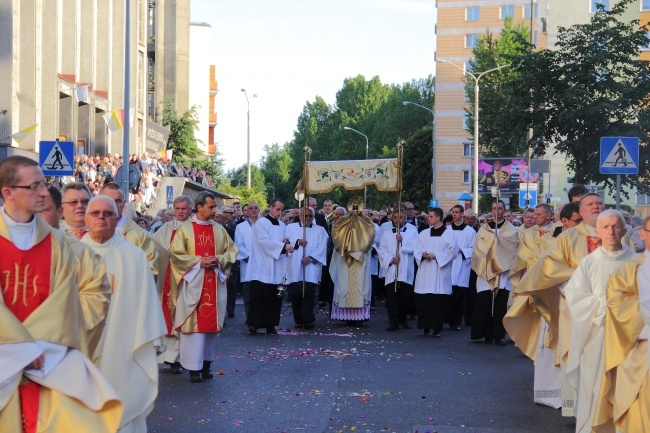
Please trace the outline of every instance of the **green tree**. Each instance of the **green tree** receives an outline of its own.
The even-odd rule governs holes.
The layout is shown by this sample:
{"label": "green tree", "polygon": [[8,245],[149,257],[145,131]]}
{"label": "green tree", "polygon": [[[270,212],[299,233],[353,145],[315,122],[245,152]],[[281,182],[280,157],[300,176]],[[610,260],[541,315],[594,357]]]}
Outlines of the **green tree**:
{"label": "green tree", "polygon": [[[481,78],[479,100],[479,151],[481,156],[518,156],[526,153],[528,137],[529,122],[528,109],[531,103],[529,88],[521,78],[521,73],[515,67],[508,67],[488,73]],[[510,64],[530,53],[529,29],[522,23],[515,25],[511,16],[505,19],[503,31],[497,36],[489,31],[479,37],[478,45],[472,50],[474,57],[469,62],[469,72],[477,74],[504,65]],[[473,137],[474,131],[475,81],[467,75],[465,91],[469,109],[467,109],[466,128]]]}
{"label": "green tree", "polygon": [[284,201],[294,198],[294,189],[297,182],[291,183],[289,173],[292,161],[288,144],[281,146],[276,143],[272,145],[264,145],[265,154],[260,165],[260,169],[265,179],[267,187],[267,194],[269,199],[278,198]]}
{"label": "green tree", "polygon": [[[533,88],[533,105],[535,109],[532,114],[535,152],[541,155],[553,141],[556,150],[565,154],[568,168],[574,172],[576,183],[604,183],[611,187],[614,183],[612,177],[599,174],[599,138],[606,136],[639,136],[642,143],[647,143],[650,130],[649,96],[650,92],[650,64],[639,59],[639,47],[649,46],[648,25],[640,26],[638,20],[623,22],[620,18],[628,7],[638,7],[633,0],[621,0],[608,11],[599,6],[598,12],[593,15],[589,23],[559,29],[556,51],[543,50],[521,58],[516,66],[521,73],[521,79]],[[650,166],[645,162],[650,158],[649,149],[644,144],[641,149],[639,177],[646,179],[650,177]],[[623,176],[622,183],[628,187],[639,186],[640,190],[648,191],[648,186],[639,183],[637,176]]]}
{"label": "green tree", "polygon": [[162,125],[170,127],[170,132],[167,145],[167,149],[173,149],[173,154],[172,159],[174,162],[191,163],[196,159],[203,155],[197,144],[200,140],[195,137],[195,132],[198,128],[198,114],[195,107],[191,108],[179,117],[176,112],[174,104],[170,99],[163,100],[163,112]]}

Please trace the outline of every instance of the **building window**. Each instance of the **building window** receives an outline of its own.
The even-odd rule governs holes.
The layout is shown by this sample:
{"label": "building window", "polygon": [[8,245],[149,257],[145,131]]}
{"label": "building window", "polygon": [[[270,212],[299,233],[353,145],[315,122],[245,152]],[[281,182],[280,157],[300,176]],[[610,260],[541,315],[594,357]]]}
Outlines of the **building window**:
{"label": "building window", "polygon": [[650,0],[642,0],[641,3],[641,10],[644,11],[650,11]]}
{"label": "building window", "polygon": [[528,5],[524,5],[523,12],[523,18],[526,19],[530,19],[531,17],[531,6],[529,3]]}
{"label": "building window", "polygon": [[610,0],[590,0],[590,12],[593,13],[597,12],[597,8],[596,6],[597,4],[601,4],[605,6],[605,10],[610,10]]}
{"label": "building window", "polygon": [[470,172],[469,170],[463,170],[463,184],[469,184],[470,182],[471,177]]}
{"label": "building window", "polygon": [[514,7],[515,6],[512,5],[508,6],[501,6],[500,11],[500,19],[505,19],[510,16],[510,17],[514,16]]}
{"label": "building window", "polygon": [[466,35],[465,36],[465,48],[473,48],[477,46],[478,44],[478,34],[468,34]]}
{"label": "building window", "polygon": [[[640,47],[641,51],[650,51],[650,42]],[[646,32],[646,38],[649,42],[650,40],[650,32]]]}
{"label": "building window", "polygon": [[469,130],[467,125],[468,125],[469,114],[466,111],[463,116],[462,123],[462,128],[465,130]]}
{"label": "building window", "polygon": [[474,148],[473,143],[463,143],[463,156],[466,157],[473,157],[474,155]]}
{"label": "building window", "polygon": [[466,21],[478,21],[480,18],[480,8],[478,7],[467,7],[466,10]]}

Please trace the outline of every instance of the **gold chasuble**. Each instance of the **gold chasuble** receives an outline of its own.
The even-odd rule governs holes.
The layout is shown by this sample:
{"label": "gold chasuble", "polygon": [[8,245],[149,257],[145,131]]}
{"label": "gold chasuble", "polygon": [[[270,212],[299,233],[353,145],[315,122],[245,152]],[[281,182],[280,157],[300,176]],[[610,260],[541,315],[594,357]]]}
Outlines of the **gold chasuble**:
{"label": "gold chasuble", "polygon": [[167,329],[167,337],[174,336],[173,325],[173,318],[176,306],[177,288],[173,282],[169,248],[177,232],[177,228],[180,223],[175,220],[166,223],[155,233],[151,237],[157,244],[162,247],[159,251],[158,263],[158,267],[160,275],[164,275],[164,278],[157,278],[157,285],[162,304],[162,309]]}
{"label": "gold chasuble", "polygon": [[646,284],[648,280],[639,276],[639,271],[648,265],[644,260],[644,255],[637,255],[636,259],[621,266],[617,272],[611,275],[607,285],[607,311],[605,319],[605,368],[593,425],[596,432],[611,432],[618,431],[626,433],[646,432],[650,431],[650,384],[648,378],[648,328],[642,333],[645,323],[640,311],[638,283]]}
{"label": "gold chasuble", "polygon": [[157,264],[158,256],[158,249],[155,242],[148,234],[145,230],[140,227],[130,218],[126,217],[126,221],[122,227],[118,230],[122,233],[126,240],[142,249],[146,254],[150,267],[155,278],[158,274]]}
{"label": "gold chasuble", "polygon": [[[123,411],[115,393],[92,363],[81,353],[84,321],[75,278],[77,264],[63,233],[51,229],[45,221],[35,214],[35,229],[33,243],[29,249],[21,250],[14,245],[4,220],[4,216],[0,216],[0,346],[0,352],[5,354],[0,373],[0,433],[115,432]],[[44,353],[45,366],[39,370],[29,368],[30,363]]]}
{"label": "gold chasuble", "polygon": [[[205,224],[192,220],[181,224],[177,231],[170,246],[172,273],[172,283],[178,287],[178,296],[174,319],[174,327],[182,333],[213,332],[220,332],[223,324],[225,308],[225,299],[218,299],[218,294],[225,293],[225,290],[218,290],[218,286],[225,283],[225,277],[229,275],[231,266],[235,262],[238,249],[225,230],[221,225],[211,221]],[[218,269],[210,270],[198,268],[201,258],[206,256],[217,256],[221,269],[221,281]],[[189,282],[185,277],[189,276],[194,271],[194,277]]]}
{"label": "gold chasuble", "polygon": [[497,288],[499,281],[499,275],[510,270],[516,263],[519,240],[519,236],[516,228],[511,224],[507,222],[497,230],[492,229],[488,224],[483,224],[479,230],[476,237],[475,244],[472,256],[472,268],[476,273],[480,277],[487,281],[493,289]]}

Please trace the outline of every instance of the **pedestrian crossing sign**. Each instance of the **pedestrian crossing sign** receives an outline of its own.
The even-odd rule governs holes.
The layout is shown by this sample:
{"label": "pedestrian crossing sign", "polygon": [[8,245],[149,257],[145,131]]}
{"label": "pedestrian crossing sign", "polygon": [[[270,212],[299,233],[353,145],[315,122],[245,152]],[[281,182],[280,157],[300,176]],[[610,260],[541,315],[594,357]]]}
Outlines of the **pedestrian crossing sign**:
{"label": "pedestrian crossing sign", "polygon": [[40,146],[39,161],[41,170],[45,176],[68,176],[73,175],[74,171],[73,163],[74,161],[74,142],[50,141],[41,141]]}
{"label": "pedestrian crossing sign", "polygon": [[626,174],[638,174],[639,166],[639,137],[602,137],[600,149],[600,174],[615,174],[619,175]]}

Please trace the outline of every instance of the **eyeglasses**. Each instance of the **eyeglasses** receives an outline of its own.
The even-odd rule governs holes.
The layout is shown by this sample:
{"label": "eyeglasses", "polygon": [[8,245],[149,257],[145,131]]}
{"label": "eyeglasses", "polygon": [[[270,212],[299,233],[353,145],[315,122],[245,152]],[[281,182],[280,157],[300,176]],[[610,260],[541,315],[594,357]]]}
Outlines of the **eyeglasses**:
{"label": "eyeglasses", "polygon": [[234,212],[232,211],[223,211],[223,213],[228,214],[234,214]]}
{"label": "eyeglasses", "polygon": [[32,192],[35,192],[41,189],[46,187],[46,183],[43,181],[39,181],[37,182],[36,182],[31,185],[18,185],[10,186],[10,188],[28,189]]}
{"label": "eyeglasses", "polygon": [[414,210],[414,207],[407,207],[404,209],[409,210]]}
{"label": "eyeglasses", "polygon": [[78,204],[82,204],[83,206],[87,206],[90,200],[88,199],[82,199],[80,200],[73,200],[65,202],[62,203],[64,204],[68,204],[72,206],[72,207],[76,207]]}
{"label": "eyeglasses", "polygon": [[113,217],[116,215],[113,211],[109,210],[96,210],[88,212],[88,216],[89,215],[95,218],[99,217],[100,215],[104,217]]}

